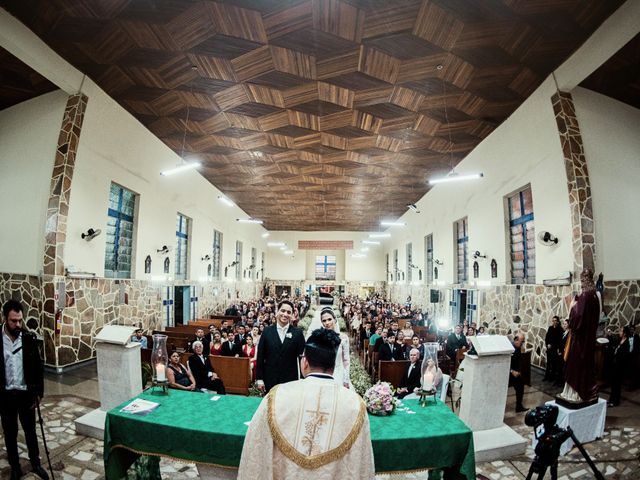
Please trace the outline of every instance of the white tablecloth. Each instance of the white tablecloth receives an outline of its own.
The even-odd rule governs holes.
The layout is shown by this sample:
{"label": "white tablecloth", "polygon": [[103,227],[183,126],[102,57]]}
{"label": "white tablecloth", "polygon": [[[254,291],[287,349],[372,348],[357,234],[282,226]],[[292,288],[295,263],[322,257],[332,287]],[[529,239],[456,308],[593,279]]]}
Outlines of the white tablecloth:
{"label": "white tablecloth", "polygon": [[[557,425],[562,428],[571,427],[577,439],[582,443],[587,443],[603,437],[605,424],[607,401],[601,398],[596,404],[583,408],[575,410],[569,409],[557,404],[553,401],[545,402],[550,405],[556,405],[559,409]],[[566,455],[574,446],[574,441],[570,438],[562,444],[560,451],[560,455]],[[535,448],[537,441],[534,436],[533,447]]]}

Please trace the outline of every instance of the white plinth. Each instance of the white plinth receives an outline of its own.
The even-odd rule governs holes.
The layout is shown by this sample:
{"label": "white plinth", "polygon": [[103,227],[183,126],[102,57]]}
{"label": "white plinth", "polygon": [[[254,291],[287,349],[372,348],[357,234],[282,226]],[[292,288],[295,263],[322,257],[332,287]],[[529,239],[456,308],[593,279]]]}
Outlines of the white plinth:
{"label": "white plinth", "polygon": [[132,343],[124,346],[106,343],[96,343],[97,355],[97,364],[101,409],[107,411],[142,392],[140,343]]}
{"label": "white plinth", "polygon": [[[562,428],[571,427],[577,439],[582,443],[587,443],[603,437],[606,417],[606,408],[607,404],[606,400],[600,398],[597,404],[575,410],[566,408],[553,401],[545,402],[548,404],[557,406],[559,410],[557,425]],[[560,449],[560,455],[565,455],[574,447],[574,441],[570,438],[563,443]],[[537,441],[534,437],[533,446],[535,448]]]}
{"label": "white plinth", "polygon": [[96,344],[98,378],[101,407],[75,420],[76,432],[98,439],[102,439],[104,435],[104,424],[106,416],[106,412],[138,394],[142,391],[140,344],[134,343],[123,345],[101,342]]}
{"label": "white plinth", "polygon": [[459,418],[474,431],[488,430],[501,427],[503,423],[508,386],[510,358],[509,354],[479,357],[467,356],[464,361],[464,377],[461,395]]}
{"label": "white plinth", "polygon": [[526,450],[527,440],[518,434],[513,429],[503,424],[502,426],[494,429],[484,430],[473,433],[474,442],[475,458],[476,463],[485,462],[508,458],[519,455],[524,454]]}

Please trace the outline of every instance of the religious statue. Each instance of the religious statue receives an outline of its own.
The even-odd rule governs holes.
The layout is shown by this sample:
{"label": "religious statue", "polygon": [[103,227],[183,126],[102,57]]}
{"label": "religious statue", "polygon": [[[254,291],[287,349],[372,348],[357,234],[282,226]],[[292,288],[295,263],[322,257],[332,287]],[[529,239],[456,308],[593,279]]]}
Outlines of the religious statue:
{"label": "religious statue", "polygon": [[602,307],[601,293],[596,290],[593,278],[593,272],[589,269],[584,269],[581,275],[581,293],[574,298],[570,306],[569,321],[569,337],[564,351],[565,367],[565,384],[563,392],[559,395],[558,400],[561,404],[570,408],[578,408],[597,400],[597,388],[595,374],[595,360],[596,334]]}

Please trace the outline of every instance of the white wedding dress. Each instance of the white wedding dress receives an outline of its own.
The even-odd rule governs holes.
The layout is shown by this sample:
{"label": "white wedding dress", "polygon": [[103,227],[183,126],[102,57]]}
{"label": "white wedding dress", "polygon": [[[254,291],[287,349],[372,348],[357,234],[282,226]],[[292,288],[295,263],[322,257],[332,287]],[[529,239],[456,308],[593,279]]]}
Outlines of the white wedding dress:
{"label": "white wedding dress", "polygon": [[[350,379],[350,370],[349,339],[347,335],[340,332],[340,327],[336,318],[334,329],[340,336],[341,342],[337,352],[333,377],[336,382],[342,385],[348,385],[351,390],[353,388]],[[317,310],[312,321],[311,322],[309,328],[305,334],[305,338],[309,337],[312,331],[321,328],[323,328],[320,319],[321,310]]]}

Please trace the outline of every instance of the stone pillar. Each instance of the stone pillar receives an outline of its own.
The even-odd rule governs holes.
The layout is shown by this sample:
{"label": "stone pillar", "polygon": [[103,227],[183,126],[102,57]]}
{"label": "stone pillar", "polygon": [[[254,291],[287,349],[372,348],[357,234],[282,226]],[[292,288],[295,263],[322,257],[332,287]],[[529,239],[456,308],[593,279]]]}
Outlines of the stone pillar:
{"label": "stone pillar", "polygon": [[45,365],[58,367],[56,336],[55,334],[56,322],[55,318],[59,303],[54,297],[59,290],[57,286],[59,282],[65,282],[64,250],[66,241],[67,220],[76,155],[85,111],[88,99],[85,95],[79,93],[69,96],[62,120],[55,157],[50,186],[50,192],[46,216],[45,235],[45,246],[43,262],[43,279],[42,284],[43,294],[42,332],[44,337],[45,351]]}
{"label": "stone pillar", "polygon": [[563,153],[567,177],[569,202],[571,211],[572,231],[572,239],[574,258],[573,267],[574,279],[579,279],[580,274],[584,268],[594,269],[595,261],[595,241],[594,226],[590,180],[586,162],[579,124],[575,112],[574,104],[570,93],[558,91],[551,98]]}

